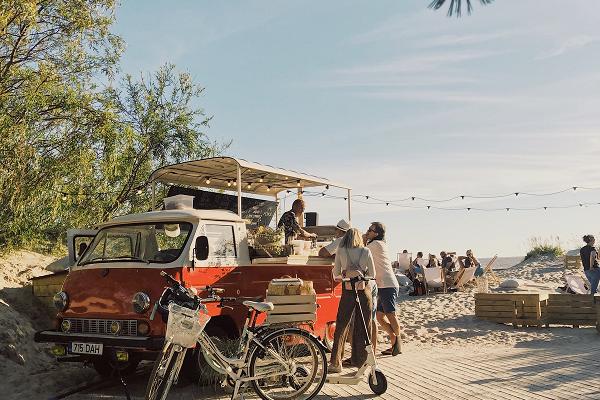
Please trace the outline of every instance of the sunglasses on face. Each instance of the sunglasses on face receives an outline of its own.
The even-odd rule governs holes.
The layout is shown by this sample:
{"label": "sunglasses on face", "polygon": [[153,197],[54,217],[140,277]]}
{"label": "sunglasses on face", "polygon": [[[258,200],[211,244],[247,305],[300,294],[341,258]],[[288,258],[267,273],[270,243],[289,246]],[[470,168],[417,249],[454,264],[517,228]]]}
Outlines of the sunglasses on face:
{"label": "sunglasses on face", "polygon": [[366,231],[368,232],[372,232],[377,233],[377,231],[371,228],[370,228]]}

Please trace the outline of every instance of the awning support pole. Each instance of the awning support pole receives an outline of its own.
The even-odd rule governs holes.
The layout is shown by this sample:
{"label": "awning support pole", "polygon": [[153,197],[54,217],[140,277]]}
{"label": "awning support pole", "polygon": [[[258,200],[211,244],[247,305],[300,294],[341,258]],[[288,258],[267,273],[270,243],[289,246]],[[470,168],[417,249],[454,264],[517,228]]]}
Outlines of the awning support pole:
{"label": "awning support pole", "polygon": [[351,220],[351,189],[348,189],[347,192],[347,198],[348,216],[348,221],[351,225],[352,218]]}
{"label": "awning support pole", "polygon": [[237,201],[238,215],[241,219],[242,217],[242,193],[241,188],[242,184],[241,177],[241,169],[239,165],[237,167]]}
{"label": "awning support pole", "polygon": [[151,203],[152,201],[151,207],[151,211],[154,211],[155,209],[155,200],[156,182],[154,181],[152,182],[151,191]]}

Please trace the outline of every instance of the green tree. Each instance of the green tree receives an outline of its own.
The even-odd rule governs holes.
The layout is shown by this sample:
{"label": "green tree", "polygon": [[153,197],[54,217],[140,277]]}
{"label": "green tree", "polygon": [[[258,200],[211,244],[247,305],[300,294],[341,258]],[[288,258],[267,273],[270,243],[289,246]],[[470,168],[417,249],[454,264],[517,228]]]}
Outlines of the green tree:
{"label": "green tree", "polygon": [[[123,48],[122,40],[109,32],[114,19],[115,1],[109,0],[6,0],[0,3],[0,188],[0,247],[56,242],[70,226],[88,226],[120,213],[144,209],[146,199],[145,180],[149,172],[162,164],[216,154],[225,147],[209,140],[203,131],[209,120],[193,101],[203,92],[186,74],[176,74],[173,66],[165,66],[150,78],[136,80],[129,76],[117,80],[119,57]],[[119,82],[116,87],[103,87],[102,82]]]}
{"label": "green tree", "polygon": [[[454,14],[458,17],[462,16],[463,6],[463,0],[453,0],[449,0],[449,6],[447,14],[449,17]],[[436,10],[440,9],[448,0],[434,0],[429,4],[429,8]],[[467,8],[467,13],[471,15],[472,9],[472,4],[471,0],[464,0],[466,4]],[[486,5],[492,3],[494,0],[479,0],[482,5]]]}

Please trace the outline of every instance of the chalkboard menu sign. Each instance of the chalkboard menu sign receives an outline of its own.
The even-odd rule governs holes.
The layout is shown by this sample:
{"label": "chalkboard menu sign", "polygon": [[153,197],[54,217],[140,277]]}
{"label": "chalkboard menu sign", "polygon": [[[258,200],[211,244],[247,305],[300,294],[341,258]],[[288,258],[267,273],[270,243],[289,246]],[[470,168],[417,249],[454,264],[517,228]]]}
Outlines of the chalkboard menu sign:
{"label": "chalkboard menu sign", "polygon": [[[193,207],[196,209],[217,209],[228,210],[237,213],[237,196],[221,193],[175,186],[171,186],[168,191],[168,196],[181,195],[194,196]],[[268,226],[271,222],[276,211],[277,203],[273,201],[252,198],[242,197],[242,218],[250,221],[249,227],[254,228],[261,226]]]}

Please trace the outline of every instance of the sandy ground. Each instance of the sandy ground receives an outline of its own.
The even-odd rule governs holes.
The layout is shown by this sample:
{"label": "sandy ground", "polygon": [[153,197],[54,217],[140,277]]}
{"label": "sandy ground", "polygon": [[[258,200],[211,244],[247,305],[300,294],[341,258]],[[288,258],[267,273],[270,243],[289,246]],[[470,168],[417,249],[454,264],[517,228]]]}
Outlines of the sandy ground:
{"label": "sandy ground", "polygon": [[[47,399],[64,389],[95,377],[95,371],[90,368],[83,368],[80,364],[56,363],[48,353],[48,346],[33,343],[33,335],[36,330],[48,328],[52,324],[46,310],[32,295],[29,278],[49,273],[45,268],[56,259],[34,253],[22,251],[0,258],[0,357],[0,372],[4,378],[0,382],[0,397],[4,399],[18,398]],[[473,288],[469,291],[416,297],[402,296],[398,314],[402,327],[404,363],[411,354],[418,355],[420,351],[458,351],[462,350],[512,348],[524,345],[550,349],[566,345],[598,344],[599,338],[595,328],[541,328],[514,329],[510,326],[477,320],[474,316]],[[560,260],[542,258],[522,263],[512,268],[496,272],[501,279],[520,279],[523,284],[529,282],[531,290],[537,290],[542,286],[553,292],[563,284],[564,269]],[[379,335],[380,350],[388,347],[386,337]]]}

